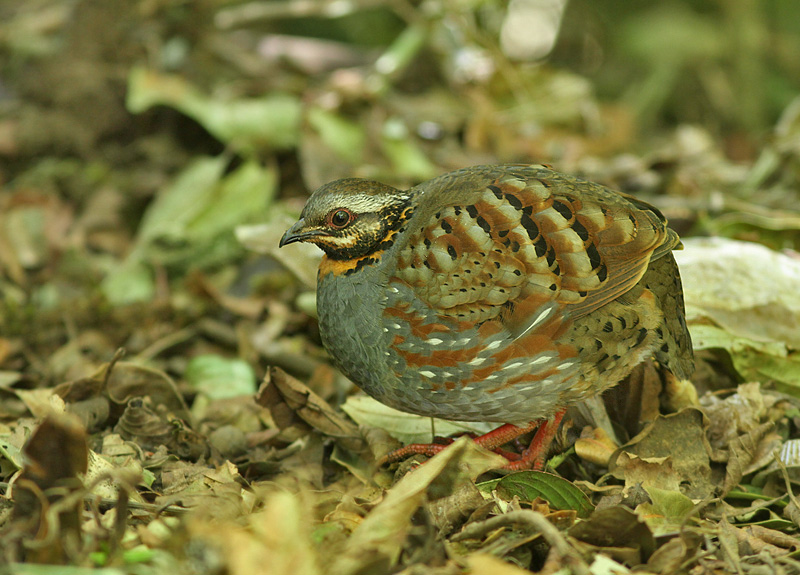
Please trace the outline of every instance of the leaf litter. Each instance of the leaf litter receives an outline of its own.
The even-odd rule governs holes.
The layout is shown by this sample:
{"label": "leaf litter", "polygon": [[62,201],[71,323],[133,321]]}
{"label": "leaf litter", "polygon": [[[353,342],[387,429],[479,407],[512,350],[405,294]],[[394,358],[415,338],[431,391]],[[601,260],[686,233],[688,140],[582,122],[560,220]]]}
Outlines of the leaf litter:
{"label": "leaf litter", "polygon": [[[566,12],[559,42],[549,46],[564,64],[518,62],[503,52],[529,49],[499,37],[507,6],[440,4],[424,9],[362,1],[335,15],[324,5],[202,6],[194,20],[167,4],[151,6],[41,3],[6,9],[0,37],[17,64],[4,71],[0,127],[0,573],[411,573],[786,573],[798,571],[800,513],[793,489],[800,478],[798,335],[798,100],[787,90],[759,96],[758,90],[795,84],[800,70],[781,55],[735,48],[741,34],[722,34],[709,18],[680,7],[623,12],[608,2],[609,19],[623,23],[617,46],[588,56],[601,40]],[[462,438],[422,465],[419,458],[381,469],[373,462],[400,443],[483,431],[474,427],[402,415],[367,399],[330,366],[318,338],[313,290],[319,255],[305,245],[277,251],[277,239],[298,214],[308,190],[337,177],[364,175],[403,187],[461,165],[536,160],[642,196],[658,205],[685,239],[679,258],[699,370],[690,382],[662,381],[648,364],[597,403],[572,410],[557,439],[559,449],[544,472],[497,473],[498,459]],[[719,5],[720,17],[763,36],[768,22]],[[789,46],[798,41],[776,18],[774,34]],[[664,50],[678,24],[682,22],[681,51]],[[741,95],[747,118],[732,115],[732,93]],[[614,88],[636,65],[648,71]]]}

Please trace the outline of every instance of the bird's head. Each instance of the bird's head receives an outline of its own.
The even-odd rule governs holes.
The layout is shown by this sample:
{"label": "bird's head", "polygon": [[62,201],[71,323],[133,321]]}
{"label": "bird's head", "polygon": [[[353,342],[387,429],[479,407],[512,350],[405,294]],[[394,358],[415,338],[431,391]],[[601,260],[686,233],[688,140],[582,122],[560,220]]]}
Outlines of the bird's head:
{"label": "bird's head", "polygon": [[311,242],[321,248],[329,258],[336,260],[354,260],[387,249],[394,242],[394,237],[411,215],[411,194],[374,181],[359,179],[342,179],[324,185],[312,194],[302,212],[299,220],[287,230],[280,241],[280,247],[295,242]]}

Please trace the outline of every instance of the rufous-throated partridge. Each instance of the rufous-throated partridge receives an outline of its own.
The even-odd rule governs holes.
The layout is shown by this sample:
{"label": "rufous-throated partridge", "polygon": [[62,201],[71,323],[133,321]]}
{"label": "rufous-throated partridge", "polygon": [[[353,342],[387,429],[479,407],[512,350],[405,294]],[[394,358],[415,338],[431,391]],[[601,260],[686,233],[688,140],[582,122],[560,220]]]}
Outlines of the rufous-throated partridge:
{"label": "rufous-throated partridge", "polygon": [[[496,422],[504,425],[474,441],[492,450],[539,426],[529,448],[508,462],[510,470],[540,466],[567,406],[617,385],[638,364],[652,357],[681,379],[689,376],[693,367],[691,343],[685,322],[680,277],[671,251],[681,243],[658,209],[631,196],[541,166],[503,165],[472,167],[451,172],[404,191],[370,180],[342,179],[323,186],[312,194],[299,219],[283,236],[279,245],[311,241],[325,252],[318,274],[317,303],[321,339],[338,367],[363,390],[386,405],[420,415],[456,420]],[[412,453],[434,454],[443,445],[406,445],[383,460],[395,460]]]}

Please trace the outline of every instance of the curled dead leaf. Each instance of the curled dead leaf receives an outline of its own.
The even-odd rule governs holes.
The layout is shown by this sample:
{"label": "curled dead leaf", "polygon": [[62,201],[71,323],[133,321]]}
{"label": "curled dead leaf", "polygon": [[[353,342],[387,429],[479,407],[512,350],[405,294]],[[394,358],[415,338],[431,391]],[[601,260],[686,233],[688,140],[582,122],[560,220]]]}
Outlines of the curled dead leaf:
{"label": "curled dead leaf", "polygon": [[82,496],[74,496],[85,490],[79,476],[86,474],[88,463],[88,448],[85,430],[76,417],[66,414],[52,414],[45,418],[36,429],[23,450],[27,461],[14,486],[12,520],[17,527],[13,532],[17,535],[5,538],[4,545],[19,545],[18,553],[28,561],[35,563],[51,563],[62,564],[77,557],[82,545],[81,524]]}
{"label": "curled dead leaf", "polygon": [[298,380],[279,368],[273,367],[267,371],[256,398],[257,403],[271,410],[278,426],[292,419],[285,419],[293,414],[311,427],[327,436],[334,438],[348,448],[359,452],[365,447],[358,428],[338,413],[322,398]]}
{"label": "curled dead leaf", "polygon": [[612,456],[619,446],[606,434],[602,428],[590,429],[588,434],[583,434],[575,443],[575,450],[577,455],[582,459],[603,467],[607,467]]}

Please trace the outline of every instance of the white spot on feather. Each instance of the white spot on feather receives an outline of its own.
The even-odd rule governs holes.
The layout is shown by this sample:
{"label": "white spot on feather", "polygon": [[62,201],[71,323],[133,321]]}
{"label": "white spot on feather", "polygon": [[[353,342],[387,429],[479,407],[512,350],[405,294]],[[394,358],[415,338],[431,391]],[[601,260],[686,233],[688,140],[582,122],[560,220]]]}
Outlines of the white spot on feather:
{"label": "white spot on feather", "polygon": [[521,333],[515,338],[518,339],[523,337],[535,327],[547,318],[553,310],[553,307],[548,307],[542,311],[530,325]]}
{"label": "white spot on feather", "polygon": [[540,323],[547,317],[548,317],[553,309],[552,307],[548,307],[548,308],[542,311],[537,317],[532,324],[531,327],[534,327]]}
{"label": "white spot on feather", "polygon": [[546,355],[544,355],[534,359],[531,363],[531,365],[536,365],[550,361],[551,357]]}

